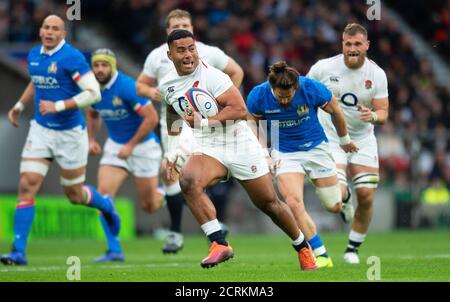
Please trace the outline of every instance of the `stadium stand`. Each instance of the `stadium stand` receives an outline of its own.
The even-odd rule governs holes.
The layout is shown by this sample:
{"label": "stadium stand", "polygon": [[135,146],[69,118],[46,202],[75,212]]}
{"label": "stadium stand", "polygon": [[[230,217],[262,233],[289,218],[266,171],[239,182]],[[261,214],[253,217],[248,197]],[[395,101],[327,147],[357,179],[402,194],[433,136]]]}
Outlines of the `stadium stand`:
{"label": "stadium stand", "polygon": [[[83,16],[98,23],[107,24],[111,35],[120,41],[137,64],[141,65],[149,51],[164,42],[165,16],[171,9],[178,7],[189,10],[193,16],[196,37],[206,43],[219,46],[244,67],[245,78],[243,84],[244,95],[257,83],[264,81],[268,66],[281,58],[304,74],[319,59],[339,53],[341,48],[341,32],[347,23],[360,22],[368,29],[371,45],[369,56],[385,70],[389,81],[390,122],[378,130],[382,185],[397,193],[402,188],[409,192],[413,203],[407,211],[419,206],[421,193],[431,186],[432,180],[438,178],[450,190],[450,94],[447,88],[438,85],[435,80],[432,67],[427,57],[417,57],[412,46],[411,36],[400,31],[396,20],[383,15],[383,22],[368,21],[366,17],[367,6],[365,1],[310,1],[268,0],[264,1],[242,0],[172,0],[160,1],[152,0],[106,1],[82,1]],[[426,41],[436,44],[441,56],[449,62],[450,5],[448,1],[433,1],[429,2],[400,0],[388,4],[404,17],[414,31],[419,33]],[[46,0],[20,0],[0,3],[0,42],[32,42],[36,40],[38,27],[43,17],[51,11],[62,11],[65,6]],[[77,39],[76,22],[69,29],[72,41]],[[434,18],[417,18],[412,12],[419,11]],[[404,9],[405,5],[412,9]]]}

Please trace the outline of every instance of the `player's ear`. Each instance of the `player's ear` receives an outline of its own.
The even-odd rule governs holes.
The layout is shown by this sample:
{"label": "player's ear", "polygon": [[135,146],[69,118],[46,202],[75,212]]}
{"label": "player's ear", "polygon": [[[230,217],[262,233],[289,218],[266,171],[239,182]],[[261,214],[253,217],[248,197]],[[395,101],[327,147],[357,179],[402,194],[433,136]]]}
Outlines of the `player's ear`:
{"label": "player's ear", "polygon": [[172,61],[173,61],[172,56],[170,52],[170,50],[168,50],[167,53],[168,58]]}
{"label": "player's ear", "polygon": [[370,46],[370,40],[367,40],[366,52],[369,48]]}

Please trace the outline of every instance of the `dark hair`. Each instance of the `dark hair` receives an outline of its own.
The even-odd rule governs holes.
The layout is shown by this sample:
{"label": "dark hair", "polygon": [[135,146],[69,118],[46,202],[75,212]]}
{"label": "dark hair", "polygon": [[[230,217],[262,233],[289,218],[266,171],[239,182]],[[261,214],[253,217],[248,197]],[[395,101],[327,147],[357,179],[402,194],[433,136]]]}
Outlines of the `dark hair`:
{"label": "dark hair", "polygon": [[194,36],[190,31],[179,29],[172,31],[168,37],[167,38],[167,43],[169,46],[174,42],[172,41],[178,40],[184,38],[190,37],[194,39]]}
{"label": "dark hair", "polygon": [[275,63],[269,67],[269,73],[268,78],[270,85],[273,89],[277,88],[284,89],[289,89],[293,88],[297,89],[299,86],[298,76],[299,78],[299,72],[293,68],[287,65],[286,61],[280,61]]}

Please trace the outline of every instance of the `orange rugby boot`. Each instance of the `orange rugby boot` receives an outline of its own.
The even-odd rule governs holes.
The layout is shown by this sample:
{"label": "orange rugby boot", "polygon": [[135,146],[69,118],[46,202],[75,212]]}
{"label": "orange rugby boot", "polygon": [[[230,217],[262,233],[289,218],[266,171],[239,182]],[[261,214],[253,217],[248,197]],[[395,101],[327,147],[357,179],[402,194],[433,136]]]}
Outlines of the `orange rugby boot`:
{"label": "orange rugby boot", "polygon": [[208,268],[213,267],[217,265],[222,262],[226,261],[232,258],[233,258],[234,255],[232,247],[230,245],[226,246],[216,243],[218,242],[213,242],[210,248],[209,249],[209,255],[201,261],[201,266],[204,268]]}
{"label": "orange rugby boot", "polygon": [[305,247],[301,249],[298,253],[298,257],[300,264],[301,270],[305,271],[309,271],[318,269],[315,258],[311,249],[308,244],[308,247]]}

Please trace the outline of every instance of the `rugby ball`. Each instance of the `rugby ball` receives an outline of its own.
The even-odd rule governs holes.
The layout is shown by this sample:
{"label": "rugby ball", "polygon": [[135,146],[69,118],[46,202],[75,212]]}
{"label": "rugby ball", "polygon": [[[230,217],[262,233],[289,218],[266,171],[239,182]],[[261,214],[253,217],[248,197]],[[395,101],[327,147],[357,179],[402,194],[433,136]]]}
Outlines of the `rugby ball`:
{"label": "rugby ball", "polygon": [[213,96],[208,92],[200,88],[196,87],[191,87],[185,92],[185,96],[188,102],[189,107],[194,111],[198,112],[205,118],[207,118],[218,114],[219,110],[219,106],[217,102]]}

